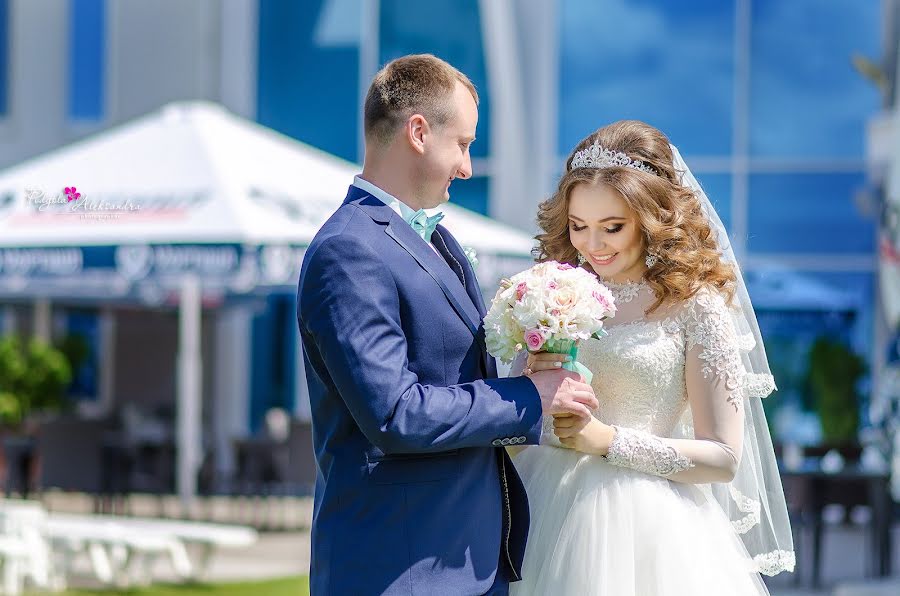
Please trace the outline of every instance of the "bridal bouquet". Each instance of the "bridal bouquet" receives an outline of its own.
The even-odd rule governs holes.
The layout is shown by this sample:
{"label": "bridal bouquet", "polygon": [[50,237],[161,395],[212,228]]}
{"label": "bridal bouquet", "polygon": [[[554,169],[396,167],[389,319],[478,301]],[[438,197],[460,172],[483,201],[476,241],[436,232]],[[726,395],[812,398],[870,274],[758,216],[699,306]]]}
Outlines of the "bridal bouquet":
{"label": "bridal bouquet", "polygon": [[523,349],[533,352],[543,351],[571,355],[571,362],[563,364],[563,368],[579,372],[590,382],[591,373],[577,362],[578,342],[590,338],[599,338],[605,335],[603,328],[604,320],[615,315],[616,307],[611,292],[586,270],[554,261],[547,261],[502,281],[484,321],[487,348],[490,354],[509,364]]}

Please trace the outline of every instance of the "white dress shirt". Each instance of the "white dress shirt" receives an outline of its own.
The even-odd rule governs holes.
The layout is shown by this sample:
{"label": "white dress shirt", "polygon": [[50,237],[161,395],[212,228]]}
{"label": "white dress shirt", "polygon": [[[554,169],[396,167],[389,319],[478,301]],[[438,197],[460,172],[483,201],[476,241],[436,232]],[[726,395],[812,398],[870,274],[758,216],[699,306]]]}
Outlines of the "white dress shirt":
{"label": "white dress shirt", "polygon": [[[390,207],[406,222],[416,211],[392,195],[368,181],[358,175],[354,177],[353,186],[368,193]],[[428,243],[436,253],[440,255],[429,238]]]}

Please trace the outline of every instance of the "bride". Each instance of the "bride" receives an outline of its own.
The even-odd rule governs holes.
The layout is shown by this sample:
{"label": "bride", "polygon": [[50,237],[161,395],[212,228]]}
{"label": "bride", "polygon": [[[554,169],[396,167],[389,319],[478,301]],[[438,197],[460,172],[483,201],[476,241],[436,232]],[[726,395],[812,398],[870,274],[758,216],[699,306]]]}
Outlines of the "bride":
{"label": "bride", "polygon": [[[794,569],[794,554],[784,499],[761,402],[775,388],[749,297],[721,221],[678,153],[661,132],[639,121],[621,121],[599,129],[576,146],[554,196],[540,206],[540,259],[577,264],[596,274],[613,292],[619,312],[607,324],[608,337],[582,343],[578,360],[593,372],[592,386],[601,405],[593,420],[577,433],[574,418],[547,418],[541,446],[528,447],[513,459],[527,489],[532,518],[521,582],[511,585],[512,595],[751,595],[768,593],[760,577]],[[564,356],[543,353],[528,356],[524,374],[557,367]]]}

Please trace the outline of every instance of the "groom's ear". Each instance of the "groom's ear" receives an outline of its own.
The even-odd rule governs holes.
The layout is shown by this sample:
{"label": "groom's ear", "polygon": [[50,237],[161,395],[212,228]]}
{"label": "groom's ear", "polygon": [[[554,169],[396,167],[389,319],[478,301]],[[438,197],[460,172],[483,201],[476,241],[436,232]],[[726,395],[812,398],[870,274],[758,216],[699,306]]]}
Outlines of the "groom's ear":
{"label": "groom's ear", "polygon": [[407,120],[405,129],[407,140],[412,148],[420,154],[424,154],[425,150],[425,145],[426,139],[430,133],[430,127],[425,117],[420,114],[414,114]]}

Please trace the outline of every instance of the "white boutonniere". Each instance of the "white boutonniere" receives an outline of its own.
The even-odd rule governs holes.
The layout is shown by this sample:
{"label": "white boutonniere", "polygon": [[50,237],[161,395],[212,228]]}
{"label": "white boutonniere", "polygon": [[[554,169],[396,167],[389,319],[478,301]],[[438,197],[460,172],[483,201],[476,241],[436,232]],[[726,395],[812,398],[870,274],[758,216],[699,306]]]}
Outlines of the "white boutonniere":
{"label": "white boutonniere", "polygon": [[463,250],[466,257],[473,269],[476,269],[478,264],[477,254],[475,249],[471,247],[463,247]]}

